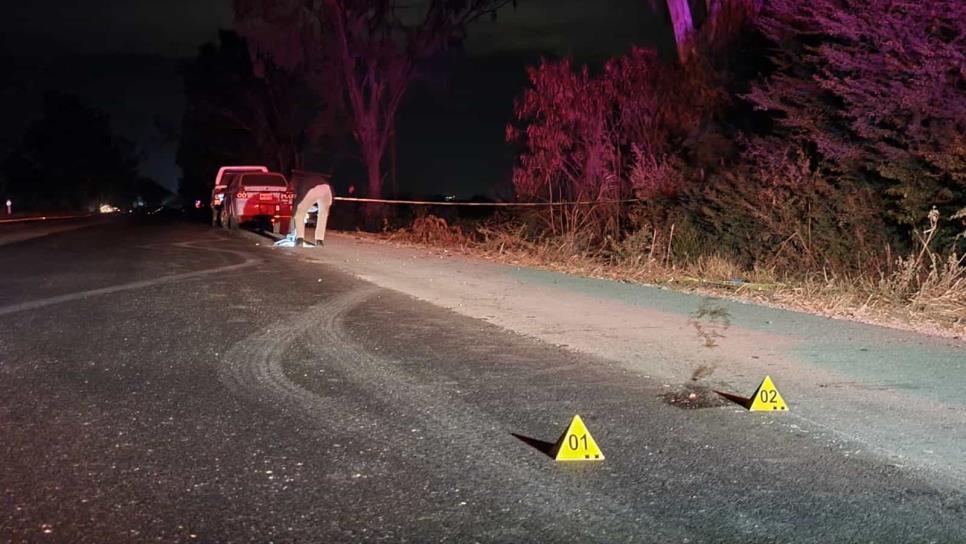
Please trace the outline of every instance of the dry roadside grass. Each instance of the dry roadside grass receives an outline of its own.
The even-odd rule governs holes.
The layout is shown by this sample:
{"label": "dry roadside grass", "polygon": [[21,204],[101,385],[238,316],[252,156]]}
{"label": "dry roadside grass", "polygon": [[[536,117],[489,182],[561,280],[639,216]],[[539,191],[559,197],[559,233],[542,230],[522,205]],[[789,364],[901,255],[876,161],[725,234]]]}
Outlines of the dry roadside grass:
{"label": "dry roadside grass", "polygon": [[891,276],[880,278],[831,276],[821,273],[809,274],[799,279],[780,278],[773,270],[742,270],[726,259],[714,255],[702,256],[686,267],[675,265],[669,256],[651,246],[650,251],[637,252],[632,258],[608,259],[582,251],[578,241],[559,240],[538,242],[530,241],[512,228],[492,229],[480,227],[474,236],[466,235],[460,227],[447,224],[445,220],[430,215],[416,219],[408,228],[376,234],[356,233],[361,238],[402,246],[435,250],[443,254],[458,254],[511,265],[536,268],[581,276],[652,285],[785,309],[797,310],[832,318],[845,319],[950,338],[966,339],[966,255],[941,259],[929,248],[935,228],[922,232],[918,253],[898,260],[896,270]]}

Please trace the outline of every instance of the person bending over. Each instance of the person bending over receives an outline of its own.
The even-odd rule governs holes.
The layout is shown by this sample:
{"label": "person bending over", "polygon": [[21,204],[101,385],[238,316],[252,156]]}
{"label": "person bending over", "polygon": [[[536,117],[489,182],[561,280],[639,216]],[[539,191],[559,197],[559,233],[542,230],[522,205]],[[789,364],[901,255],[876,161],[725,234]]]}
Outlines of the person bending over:
{"label": "person bending over", "polygon": [[[333,196],[331,187],[328,183],[328,177],[321,174],[310,173],[296,170],[291,177],[297,205],[292,219],[296,234],[296,247],[311,247],[324,245],[325,233],[329,211],[333,202]],[[313,207],[317,207],[318,211],[313,244],[305,239],[305,227],[308,214]]]}

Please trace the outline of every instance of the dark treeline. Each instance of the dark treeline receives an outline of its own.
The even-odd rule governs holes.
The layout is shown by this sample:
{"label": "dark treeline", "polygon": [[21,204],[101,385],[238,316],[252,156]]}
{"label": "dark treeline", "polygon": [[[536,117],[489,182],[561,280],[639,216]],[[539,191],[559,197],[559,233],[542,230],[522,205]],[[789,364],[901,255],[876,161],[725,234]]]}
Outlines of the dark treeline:
{"label": "dark treeline", "polygon": [[[350,174],[336,176],[336,183],[351,184],[366,196],[379,197],[394,192],[397,139],[397,117],[414,83],[434,69],[434,65],[459,51],[467,27],[480,17],[494,15],[511,0],[431,1],[415,9],[400,2],[371,3],[365,0],[299,1],[280,4],[258,0],[234,1],[236,33],[222,33],[219,44],[206,46],[184,72],[189,107],[185,117],[179,161],[184,171],[183,194],[200,195],[209,184],[216,164],[248,162],[248,157],[284,172],[300,167]],[[384,208],[372,206],[365,211],[370,224],[376,224]]]}
{"label": "dark treeline", "polygon": [[113,132],[108,114],[83,103],[74,95],[51,91],[44,94],[42,116],[28,126],[19,145],[2,158],[0,196],[13,201],[14,211],[93,210],[103,203],[128,208],[139,198],[158,202],[166,192],[150,180],[144,179],[137,172],[138,156],[134,144]]}
{"label": "dark treeline", "polygon": [[182,170],[180,191],[188,200],[203,199],[210,193],[218,167],[228,164],[263,164],[274,170],[288,174],[291,170],[305,167],[307,157],[312,168],[330,171],[340,159],[340,149],[344,149],[345,123],[338,120],[339,111],[332,111],[331,101],[324,102],[308,89],[303,79],[267,61],[253,61],[248,43],[234,31],[219,31],[219,43],[202,45],[197,57],[182,68],[186,98],[186,108],[183,116],[177,161]]}

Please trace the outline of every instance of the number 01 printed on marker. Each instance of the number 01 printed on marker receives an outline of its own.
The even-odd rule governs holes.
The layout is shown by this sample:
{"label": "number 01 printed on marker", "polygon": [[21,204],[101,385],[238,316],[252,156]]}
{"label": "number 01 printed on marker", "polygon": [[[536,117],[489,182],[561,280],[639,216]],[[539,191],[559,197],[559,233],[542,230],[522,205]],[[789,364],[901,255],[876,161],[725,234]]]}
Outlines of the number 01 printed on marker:
{"label": "number 01 printed on marker", "polygon": [[562,434],[555,446],[554,458],[558,461],[599,461],[604,459],[602,452],[578,415],[572,419],[566,431]]}

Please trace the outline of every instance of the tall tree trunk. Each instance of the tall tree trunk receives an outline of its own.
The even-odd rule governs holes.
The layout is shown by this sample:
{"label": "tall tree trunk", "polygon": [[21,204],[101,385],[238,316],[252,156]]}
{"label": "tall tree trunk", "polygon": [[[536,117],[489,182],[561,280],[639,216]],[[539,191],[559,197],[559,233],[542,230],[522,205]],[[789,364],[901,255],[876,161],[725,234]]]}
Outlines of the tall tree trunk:
{"label": "tall tree trunk", "polygon": [[670,16],[677,48],[679,59],[682,63],[687,62],[690,50],[690,42],[694,29],[693,20],[688,0],[666,0],[667,5]]}
{"label": "tall tree trunk", "polygon": [[[380,198],[382,186],[381,159],[381,154],[370,153],[366,153],[365,156],[368,178],[367,185],[368,191],[367,198]],[[371,230],[378,228],[378,223],[381,218],[383,210],[383,205],[376,203],[366,203],[364,208],[366,227]]]}
{"label": "tall tree trunk", "polygon": [[745,18],[756,18],[763,8],[764,0],[705,0],[706,10],[705,26],[708,38],[712,44],[717,43],[720,39],[734,37],[727,34],[737,30]]}
{"label": "tall tree trunk", "polygon": [[390,131],[390,164],[391,198],[398,198],[397,162],[396,134],[394,124]]}
{"label": "tall tree trunk", "polygon": [[708,25],[711,43],[714,43],[717,38],[718,27],[717,22],[721,9],[721,0],[706,0],[706,17],[704,25]]}
{"label": "tall tree trunk", "polygon": [[[366,115],[357,116],[356,134],[367,172],[367,198],[378,199],[383,197],[383,177],[381,169],[385,146],[376,118],[376,112],[367,110]],[[366,229],[377,229],[380,221],[385,210],[385,206],[377,203],[366,203],[363,209]]]}

